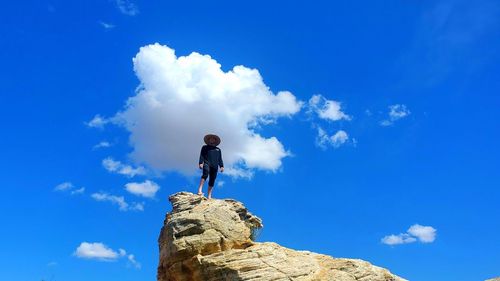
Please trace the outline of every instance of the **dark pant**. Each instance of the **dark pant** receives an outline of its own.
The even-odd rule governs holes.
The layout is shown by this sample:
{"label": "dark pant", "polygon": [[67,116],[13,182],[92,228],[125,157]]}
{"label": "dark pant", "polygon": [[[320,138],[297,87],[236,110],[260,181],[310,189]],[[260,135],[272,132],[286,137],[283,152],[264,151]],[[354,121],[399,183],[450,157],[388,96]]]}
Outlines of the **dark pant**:
{"label": "dark pant", "polygon": [[210,186],[214,186],[214,183],[217,176],[217,168],[212,167],[209,165],[205,163],[203,166],[203,173],[201,177],[202,178],[206,180],[208,176],[210,176],[208,185]]}

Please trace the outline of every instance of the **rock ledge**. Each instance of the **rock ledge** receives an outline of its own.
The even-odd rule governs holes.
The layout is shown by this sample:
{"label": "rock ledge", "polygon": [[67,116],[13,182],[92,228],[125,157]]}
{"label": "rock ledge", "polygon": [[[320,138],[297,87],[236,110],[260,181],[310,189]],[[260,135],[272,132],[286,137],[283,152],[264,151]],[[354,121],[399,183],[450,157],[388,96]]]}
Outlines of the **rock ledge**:
{"label": "rock ledge", "polygon": [[372,265],[366,261],[355,259],[336,258],[307,251],[295,251],[271,242],[259,243],[252,241],[253,234],[256,229],[263,227],[261,219],[249,212],[242,203],[231,199],[214,199],[210,200],[188,192],[179,192],[168,197],[174,209],[167,214],[159,238],[160,259],[157,276],[157,281],[198,281],[233,280],[271,280],[275,281],[294,280],[301,281],[324,280],[347,281],[402,281],[406,280],[392,274],[385,269]]}

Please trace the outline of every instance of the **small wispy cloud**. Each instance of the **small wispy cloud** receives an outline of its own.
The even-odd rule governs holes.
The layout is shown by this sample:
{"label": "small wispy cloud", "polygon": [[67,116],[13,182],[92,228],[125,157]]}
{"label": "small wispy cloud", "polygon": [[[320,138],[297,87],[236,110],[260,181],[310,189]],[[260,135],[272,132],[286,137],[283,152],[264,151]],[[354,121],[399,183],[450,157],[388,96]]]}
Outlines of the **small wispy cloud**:
{"label": "small wispy cloud", "polygon": [[111,121],[107,119],[98,114],[97,113],[90,121],[86,122],[83,123],[89,127],[94,128],[96,128],[103,129],[105,125],[109,123]]}
{"label": "small wispy cloud", "polygon": [[138,14],[139,12],[139,10],[136,4],[129,0],[115,0],[116,5],[121,13],[130,16],[134,16]]}
{"label": "small wispy cloud", "polygon": [[411,114],[410,110],[407,109],[406,105],[402,104],[393,104],[395,105],[391,105],[387,108],[389,108],[388,118],[384,120],[383,119],[380,123],[381,126],[389,126],[394,124],[394,122],[398,120],[406,117]]}
{"label": "small wispy cloud", "polygon": [[154,182],[149,180],[145,180],[144,182],[140,183],[134,182],[128,183],[125,185],[125,189],[130,193],[140,196],[148,198],[154,198],[156,193],[160,188],[160,186]]}
{"label": "small wispy cloud", "polygon": [[[319,94],[313,96],[309,99],[306,113],[309,117],[316,117],[318,122],[322,122],[321,120],[332,122],[344,120],[349,121],[353,118],[344,112],[343,112],[341,103],[334,100],[330,100]],[[330,146],[334,148],[338,148],[349,141],[349,136],[347,132],[343,130],[339,130],[332,135],[330,135],[312,118],[310,120],[313,128],[317,128],[317,133],[314,144],[324,150]]]}
{"label": "small wispy cloud", "polygon": [[381,240],[382,243],[388,245],[397,245],[404,244],[413,243],[418,241],[422,243],[430,243],[434,242],[436,238],[437,230],[431,226],[425,226],[418,224],[414,224],[408,229],[406,233],[401,233],[396,235],[392,234],[384,237]]}
{"label": "small wispy cloud", "polygon": [[318,132],[316,139],[316,145],[321,148],[325,149],[329,146],[331,146],[335,148],[339,147],[347,142],[348,142],[349,138],[348,134],[344,131],[342,130],[338,130],[335,134],[331,135],[328,135],[326,131],[324,129],[319,126],[317,126]]}
{"label": "small wispy cloud", "polygon": [[123,196],[119,196],[113,195],[103,192],[96,192],[98,193],[93,193],[91,196],[94,200],[99,201],[106,201],[118,206],[120,211],[143,211],[144,209],[144,204],[135,202],[131,204],[128,203]]}
{"label": "small wispy cloud", "polygon": [[315,112],[319,118],[332,121],[347,120],[351,120],[352,117],[344,113],[341,108],[341,103],[337,101],[327,99],[321,95],[313,95],[309,100],[308,105],[309,107],[308,112]]}
{"label": "small wispy cloud", "polygon": [[70,182],[64,182],[62,183],[57,185],[54,189],[54,191],[65,191],[70,189],[74,187],[72,183]]}
{"label": "small wispy cloud", "polygon": [[128,260],[130,264],[134,267],[139,269],[141,268],[141,264],[140,263],[136,261],[135,256],[133,254],[129,254],[127,257]]}
{"label": "small wispy cloud", "polygon": [[111,143],[110,143],[107,141],[102,141],[97,144],[93,146],[93,150],[99,149],[102,148],[106,148],[111,147]]}
{"label": "small wispy cloud", "polygon": [[110,157],[109,157],[102,160],[102,164],[105,169],[110,172],[124,175],[128,177],[133,177],[137,175],[144,175],[146,174],[146,170],[144,167],[140,166],[135,168],[129,165],[127,165],[115,160]]}
{"label": "small wispy cloud", "polygon": [[414,237],[413,237],[406,233],[400,233],[402,234],[394,235],[394,234],[386,236],[381,239],[381,242],[388,245],[395,245],[411,243],[415,242],[418,240]]}
{"label": "small wispy cloud", "polygon": [[114,250],[103,243],[99,242],[82,242],[77,248],[74,252],[73,255],[78,258],[95,260],[102,261],[115,261],[121,258],[126,258],[130,264],[136,268],[141,268],[140,263],[136,261],[134,254],[127,254],[126,250],[121,248],[117,250]]}
{"label": "small wispy cloud", "polygon": [[71,195],[78,194],[83,194],[85,190],[85,187],[76,188],[71,182],[67,181],[57,185],[53,190],[57,192],[70,192]]}
{"label": "small wispy cloud", "polygon": [[71,191],[71,195],[78,194],[83,194],[85,191],[85,187],[80,187],[82,188],[76,189]]}
{"label": "small wispy cloud", "polygon": [[217,187],[223,187],[225,183],[225,181],[221,180],[220,179],[217,183]]}
{"label": "small wispy cloud", "polygon": [[102,27],[106,30],[110,30],[115,28],[116,26],[113,24],[101,21],[99,21],[99,23],[101,26]]}

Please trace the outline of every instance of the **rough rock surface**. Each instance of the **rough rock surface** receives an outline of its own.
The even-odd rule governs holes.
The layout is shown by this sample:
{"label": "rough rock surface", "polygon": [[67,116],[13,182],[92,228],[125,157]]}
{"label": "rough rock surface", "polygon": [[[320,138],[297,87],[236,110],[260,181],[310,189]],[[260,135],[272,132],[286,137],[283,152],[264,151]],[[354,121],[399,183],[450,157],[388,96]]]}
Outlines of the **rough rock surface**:
{"label": "rough rock surface", "polygon": [[295,280],[299,281],[320,280],[351,281],[404,281],[404,279],[394,275],[385,269],[372,265],[364,260],[336,258],[307,251],[295,251],[271,242],[259,243],[252,241],[254,230],[263,227],[261,219],[251,214],[240,202],[229,199],[222,200],[214,199],[210,200],[188,192],[180,192],[172,195],[169,199],[173,206],[172,212],[168,213],[159,237],[160,259],[157,276],[157,281],[188,281],[243,280]]}

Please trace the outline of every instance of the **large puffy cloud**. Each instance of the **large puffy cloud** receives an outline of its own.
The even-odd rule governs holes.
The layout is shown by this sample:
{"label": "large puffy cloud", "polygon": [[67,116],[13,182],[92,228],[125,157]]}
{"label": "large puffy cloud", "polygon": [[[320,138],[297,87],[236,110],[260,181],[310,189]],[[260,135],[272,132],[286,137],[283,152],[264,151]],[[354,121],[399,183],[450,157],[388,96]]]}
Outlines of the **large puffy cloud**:
{"label": "large puffy cloud", "polygon": [[141,83],[135,95],[127,100],[126,107],[112,118],[113,122],[124,126],[130,133],[130,142],[133,147],[132,158],[138,162],[146,163],[155,170],[164,171],[175,170],[187,175],[193,174],[197,166],[198,155],[203,144],[203,136],[208,133],[218,134],[222,140],[220,145],[227,173],[233,176],[249,177],[254,169],[276,171],[281,165],[282,161],[289,153],[276,137],[265,137],[256,132],[259,127],[276,121],[278,117],[293,115],[300,110],[302,103],[290,92],[282,91],[275,94],[265,85],[258,70],[236,65],[231,71],[223,72],[220,64],[209,56],[194,52],[187,56],[177,57],[173,49],[157,44],[142,47],[134,59],[134,69]]}

